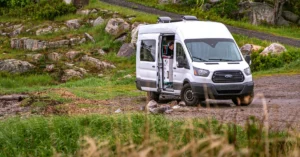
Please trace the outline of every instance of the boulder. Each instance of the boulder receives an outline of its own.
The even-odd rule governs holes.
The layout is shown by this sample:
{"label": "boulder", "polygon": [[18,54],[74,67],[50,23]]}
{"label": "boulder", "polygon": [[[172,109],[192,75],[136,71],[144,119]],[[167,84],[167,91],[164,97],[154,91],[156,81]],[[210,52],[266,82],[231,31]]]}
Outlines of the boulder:
{"label": "boulder", "polygon": [[131,42],[132,44],[136,44],[138,36],[139,27],[145,24],[138,24],[137,26],[133,24],[132,28],[133,27],[134,27],[131,32]]}
{"label": "boulder", "polygon": [[73,0],[62,0],[67,4],[71,4]]}
{"label": "boulder", "polygon": [[[238,5],[240,5],[240,8],[239,13],[242,14],[247,15],[253,25],[258,25],[262,23],[274,24],[274,7],[266,3],[257,2],[253,2],[245,1],[247,2],[242,2]],[[278,24],[279,25],[284,26],[288,26],[289,24],[290,23],[283,19],[285,18],[280,17]]]}
{"label": "boulder", "polygon": [[103,17],[99,17],[93,22],[93,26],[97,26],[103,24],[104,23],[104,19],[101,18]]}
{"label": "boulder", "polygon": [[126,43],[122,45],[117,55],[117,56],[122,57],[131,57],[135,52],[134,44],[128,43]]}
{"label": "boulder", "polygon": [[37,62],[44,58],[44,55],[40,54],[27,54],[26,56],[31,60],[34,62]]}
{"label": "boulder", "polygon": [[158,103],[156,101],[153,100],[149,101],[149,102],[146,106],[146,111],[149,113],[151,109],[152,111],[154,108],[158,108]]}
{"label": "boulder", "polygon": [[49,72],[53,72],[54,71],[55,65],[53,64],[49,65],[46,65],[46,67],[44,71]]}
{"label": "boulder", "polygon": [[50,61],[52,61],[56,62],[60,60],[62,56],[61,54],[54,52],[49,54],[47,55],[49,56],[47,56]]}
{"label": "boulder", "polygon": [[14,37],[20,34],[22,31],[24,27],[22,26],[16,29],[12,32],[10,33],[10,37]]}
{"label": "boulder", "polygon": [[92,9],[90,13],[98,13],[98,10],[96,9]]}
{"label": "boulder", "polygon": [[83,38],[79,41],[79,44],[82,44],[86,42],[86,40],[87,39]]}
{"label": "boulder", "polygon": [[76,51],[70,51],[66,53],[66,57],[71,60],[75,59],[76,57],[80,52]]}
{"label": "boulder", "polygon": [[115,66],[109,63],[102,61],[101,61],[98,59],[91,57],[90,57],[86,55],[82,57],[82,61],[88,62],[89,63],[93,65],[99,70],[109,68],[116,68]]}
{"label": "boulder", "polygon": [[181,0],[159,0],[159,4],[171,4],[169,3],[177,4],[181,2]]}
{"label": "boulder", "polygon": [[210,0],[207,2],[212,3],[216,3],[220,1],[221,0]]}
{"label": "boulder", "polygon": [[212,5],[213,4],[205,3],[204,3],[201,8],[203,11],[209,11],[211,9]]}
{"label": "boulder", "polygon": [[250,15],[251,23],[254,25],[258,25],[262,23],[262,22],[266,22],[270,24],[272,24],[274,20],[274,8],[271,6],[267,4],[263,3],[252,3],[252,7]]}
{"label": "boulder", "polygon": [[72,37],[74,38],[70,38],[70,45],[74,46],[75,45],[79,43],[80,43],[81,39],[80,37]]}
{"label": "boulder", "polygon": [[110,19],[106,26],[105,31],[110,34],[116,36],[120,35],[120,34],[124,33],[130,29],[130,25],[123,19],[119,18],[113,18],[111,19]]}
{"label": "boulder", "polygon": [[273,55],[277,55],[282,53],[286,51],[286,49],[283,45],[276,43],[272,43],[272,44],[264,49],[260,54],[262,55],[266,55],[270,54]]}
{"label": "boulder", "polygon": [[64,70],[64,73],[61,79],[61,80],[65,82],[66,81],[73,79],[79,79],[83,77],[83,73],[82,75],[79,71],[76,71],[72,69],[66,69],[68,70]]}
{"label": "boulder", "polygon": [[80,26],[80,21],[77,19],[72,19],[74,20],[69,20],[66,22],[66,26],[71,29],[76,29],[80,28],[81,24]]}
{"label": "boulder", "polygon": [[249,55],[253,52],[257,51],[261,49],[263,49],[263,47],[256,45],[250,44],[246,44],[240,48],[241,51],[243,55]]}
{"label": "boulder", "polygon": [[85,10],[80,10],[76,12],[78,14],[83,15],[87,15],[92,11],[88,9]]}
{"label": "boulder", "polygon": [[283,11],[282,14],[285,19],[294,23],[298,23],[296,22],[299,20],[299,16],[298,15],[293,13],[289,11]]}
{"label": "boulder", "polygon": [[96,52],[100,55],[105,55],[107,53],[102,49],[100,49]]}
{"label": "boulder", "polygon": [[127,36],[127,34],[124,34],[122,35],[116,39],[114,40],[117,42],[124,42],[126,40]]}
{"label": "boulder", "polygon": [[85,38],[93,42],[94,44],[95,42],[95,41],[93,37],[89,34],[88,33],[84,33]]}
{"label": "boulder", "polygon": [[13,59],[9,59],[1,61],[0,62],[0,71],[10,72],[11,73],[22,73],[32,70],[32,69],[36,67],[35,66],[26,61],[24,61]]}
{"label": "boulder", "polygon": [[59,41],[48,42],[50,43],[46,44],[46,48],[56,48],[65,47],[69,47],[70,43],[70,40],[57,40]]}
{"label": "boulder", "polygon": [[133,77],[129,74],[123,77],[124,78],[131,78]]}
{"label": "boulder", "polygon": [[37,36],[41,35],[46,34],[52,33],[53,27],[51,26],[46,27],[48,28],[42,28],[37,30],[36,33]]}
{"label": "boulder", "polygon": [[276,25],[283,26],[289,26],[290,24],[290,22],[289,22],[282,17],[279,17],[278,24]]}

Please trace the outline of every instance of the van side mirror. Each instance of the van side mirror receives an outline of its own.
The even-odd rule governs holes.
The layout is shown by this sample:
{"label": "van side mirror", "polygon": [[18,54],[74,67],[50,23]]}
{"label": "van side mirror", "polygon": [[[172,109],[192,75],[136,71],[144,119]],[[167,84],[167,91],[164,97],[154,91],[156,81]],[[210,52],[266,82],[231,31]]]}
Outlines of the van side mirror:
{"label": "van side mirror", "polygon": [[189,65],[185,62],[179,61],[177,63],[177,67],[180,68],[190,69]]}
{"label": "van side mirror", "polygon": [[251,56],[250,55],[246,55],[245,57],[245,61],[250,65],[251,65]]}

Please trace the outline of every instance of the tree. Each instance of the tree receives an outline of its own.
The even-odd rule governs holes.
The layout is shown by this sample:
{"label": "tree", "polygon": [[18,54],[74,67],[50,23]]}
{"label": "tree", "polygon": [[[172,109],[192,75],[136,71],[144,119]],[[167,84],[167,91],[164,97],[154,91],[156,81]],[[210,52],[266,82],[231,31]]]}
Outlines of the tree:
{"label": "tree", "polygon": [[279,21],[280,16],[281,17],[284,4],[289,0],[274,0],[274,24],[277,25]]}

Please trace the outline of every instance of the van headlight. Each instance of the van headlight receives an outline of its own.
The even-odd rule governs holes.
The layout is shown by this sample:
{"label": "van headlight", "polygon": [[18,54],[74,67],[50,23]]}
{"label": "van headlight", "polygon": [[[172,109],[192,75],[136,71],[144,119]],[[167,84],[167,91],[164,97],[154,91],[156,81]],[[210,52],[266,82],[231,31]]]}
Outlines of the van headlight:
{"label": "van headlight", "polygon": [[194,71],[194,75],[197,76],[207,77],[210,73],[208,70],[197,68],[193,67]]}
{"label": "van headlight", "polygon": [[249,66],[248,68],[244,69],[244,73],[248,76],[249,75],[251,75],[251,70]]}

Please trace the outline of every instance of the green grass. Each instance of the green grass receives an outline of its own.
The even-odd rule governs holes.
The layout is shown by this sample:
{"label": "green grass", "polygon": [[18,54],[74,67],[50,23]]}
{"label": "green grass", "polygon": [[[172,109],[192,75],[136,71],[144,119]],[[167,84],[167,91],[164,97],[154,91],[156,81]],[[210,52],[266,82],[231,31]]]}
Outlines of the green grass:
{"label": "green grass", "polygon": [[264,70],[252,73],[255,78],[260,77],[266,76],[279,75],[289,75],[300,74],[300,59],[297,60],[292,62],[283,66],[284,67],[278,68],[273,68],[268,70]]}
{"label": "green grass", "polygon": [[13,74],[0,73],[0,94],[15,93],[21,93],[39,91],[45,89],[49,88],[48,87],[56,84],[56,82],[50,75],[46,74],[26,74],[22,75],[18,74],[13,75]]}
{"label": "green grass", "polygon": [[119,13],[121,15],[125,17],[125,16],[129,17],[132,16],[136,16],[136,18],[134,18],[133,22],[135,21],[151,23],[155,23],[157,20],[158,15],[149,14],[141,12],[126,8],[113,5],[108,4],[103,2],[101,2],[97,0],[90,0],[90,1],[89,5],[84,8],[88,9],[95,8],[100,8],[106,10],[114,11]]}
{"label": "green grass", "polygon": [[[251,23],[244,21],[237,21],[230,19],[226,18],[222,18],[217,15],[207,12],[201,12],[197,15],[199,19],[204,20],[216,21],[224,23],[230,25],[247,29],[268,33],[279,36],[283,36],[293,38],[300,39],[300,31],[299,27],[295,26],[291,26],[285,27],[281,26],[281,27],[259,25],[259,26],[252,25]],[[130,1],[152,7],[162,10],[183,14],[196,15],[196,13],[192,11],[192,10],[196,8],[191,8],[187,6],[182,5],[170,4],[158,4],[158,0],[146,0],[142,1],[138,0],[128,0]]]}
{"label": "green grass", "polygon": [[[234,153],[241,154],[243,149],[250,150],[247,156],[256,156],[264,151],[264,142],[266,138],[265,134],[258,125],[257,121],[249,120],[250,123],[244,128],[233,124],[223,124],[213,120],[185,119],[187,120],[170,120],[162,116],[156,116],[136,114],[119,115],[105,116],[101,115],[77,116],[53,116],[49,117],[33,116],[28,118],[16,117],[0,121],[0,156],[50,156],[54,155],[54,151],[64,156],[67,155],[79,155],[86,149],[90,154],[94,151],[89,150],[89,145],[83,146],[84,140],[81,138],[85,136],[92,137],[98,143],[102,143],[102,147],[99,147],[99,153],[104,147],[106,151],[99,154],[109,153],[114,156],[126,156],[126,153],[133,153],[151,147],[152,156],[158,153],[161,155],[168,153],[174,153],[184,147],[188,146],[185,151],[179,154],[186,156],[206,156],[210,153],[210,156],[216,156],[226,148],[231,147],[229,153]],[[270,155],[282,155],[293,149],[296,143],[288,143],[284,138],[294,138],[283,132],[271,132],[268,137],[271,139]],[[132,149],[124,149],[130,144]],[[210,148],[214,145],[214,149]]]}

